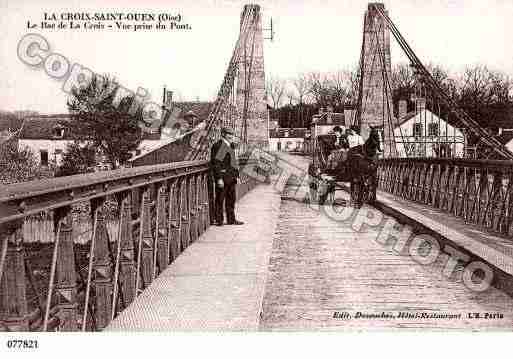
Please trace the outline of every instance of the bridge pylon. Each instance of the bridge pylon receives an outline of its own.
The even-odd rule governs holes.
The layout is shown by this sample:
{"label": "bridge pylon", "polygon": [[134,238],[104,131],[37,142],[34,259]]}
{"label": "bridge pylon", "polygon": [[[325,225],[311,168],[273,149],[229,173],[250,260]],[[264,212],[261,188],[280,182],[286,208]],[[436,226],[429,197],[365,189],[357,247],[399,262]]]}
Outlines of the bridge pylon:
{"label": "bridge pylon", "polygon": [[249,26],[250,30],[244,38],[240,45],[239,51],[241,52],[237,67],[236,99],[237,117],[235,124],[235,129],[240,138],[242,146],[240,150],[241,153],[252,147],[267,148],[269,144],[268,129],[268,114],[265,89],[265,79],[263,45],[263,34],[261,9],[259,5],[250,4],[252,5],[245,5],[241,14],[241,34],[245,32],[244,26]]}
{"label": "bridge pylon", "polygon": [[377,7],[388,14],[383,3],[369,3],[364,19],[364,26],[362,50],[360,68],[360,91],[358,111],[359,124],[364,138],[366,138],[370,127],[383,126],[384,157],[393,157],[397,155],[397,151],[394,140],[394,116],[392,96],[386,84],[391,75],[390,31],[383,18],[378,14]]}

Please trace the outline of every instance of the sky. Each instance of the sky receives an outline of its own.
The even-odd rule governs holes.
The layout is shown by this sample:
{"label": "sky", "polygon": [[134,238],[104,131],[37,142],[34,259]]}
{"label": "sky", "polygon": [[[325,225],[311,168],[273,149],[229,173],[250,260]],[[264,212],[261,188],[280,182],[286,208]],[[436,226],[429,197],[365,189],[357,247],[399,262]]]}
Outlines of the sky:
{"label": "sky", "polygon": [[[21,62],[17,55],[17,47],[21,38],[29,32],[34,32],[46,38],[52,51],[63,55],[72,63],[78,63],[98,73],[113,75],[123,86],[134,91],[139,87],[147,88],[153,101],[160,102],[164,85],[175,91],[179,100],[213,100],[221,84],[239,32],[240,12],[247,1],[229,0],[91,0],[0,0],[0,110],[32,110],[44,113],[65,113],[67,96],[62,90],[62,81],[53,80],[41,69],[34,69]],[[468,65],[482,64],[513,75],[513,0],[384,0],[384,4],[390,16],[422,62],[439,64],[455,72]],[[317,71],[328,72],[353,68],[358,62],[361,47],[363,20],[368,1],[352,0],[263,0],[257,2],[262,8],[264,27],[273,19],[275,34],[274,41],[265,40],[264,51],[266,76],[289,78],[303,72]],[[43,30],[32,31],[27,29],[27,22],[40,23],[45,13],[113,12],[159,13],[182,14],[182,22],[191,24],[192,30],[175,32],[73,31]],[[392,64],[406,61],[398,47],[392,42]]]}

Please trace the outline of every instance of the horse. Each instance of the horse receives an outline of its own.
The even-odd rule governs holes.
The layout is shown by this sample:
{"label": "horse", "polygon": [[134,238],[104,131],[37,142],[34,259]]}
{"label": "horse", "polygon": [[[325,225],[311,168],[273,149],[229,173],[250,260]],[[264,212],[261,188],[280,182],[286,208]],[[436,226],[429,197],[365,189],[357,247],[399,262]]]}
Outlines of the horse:
{"label": "horse", "polygon": [[347,162],[347,166],[351,174],[351,194],[355,207],[359,208],[363,204],[364,200],[371,202],[375,200],[375,191],[377,184],[376,176],[377,172],[377,153],[381,152],[379,131],[375,128],[371,127],[369,137],[363,145],[355,146],[349,150]]}

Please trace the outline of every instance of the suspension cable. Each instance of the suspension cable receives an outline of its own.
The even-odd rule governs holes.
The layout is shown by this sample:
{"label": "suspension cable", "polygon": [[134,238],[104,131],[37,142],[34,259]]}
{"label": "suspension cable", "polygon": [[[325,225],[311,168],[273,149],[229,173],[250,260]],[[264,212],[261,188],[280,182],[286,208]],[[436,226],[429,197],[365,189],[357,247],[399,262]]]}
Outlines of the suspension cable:
{"label": "suspension cable", "polygon": [[449,97],[425,67],[413,51],[390,18],[377,6],[373,6],[377,13],[384,19],[396,40],[409,59],[423,74],[431,87],[437,92],[439,96],[448,106],[449,111],[454,113],[463,126],[472,132],[472,134],[500,156],[509,159],[513,159],[513,154],[499,141],[494,137],[489,134],[483,128],[455,103],[453,99]]}

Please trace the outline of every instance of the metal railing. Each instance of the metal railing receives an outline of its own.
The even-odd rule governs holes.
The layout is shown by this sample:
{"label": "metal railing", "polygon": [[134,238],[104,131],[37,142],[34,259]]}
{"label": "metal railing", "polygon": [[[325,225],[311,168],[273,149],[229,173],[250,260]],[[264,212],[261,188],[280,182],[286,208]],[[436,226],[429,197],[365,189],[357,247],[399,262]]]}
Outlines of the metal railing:
{"label": "metal railing", "polygon": [[477,225],[487,230],[509,236],[513,235],[513,161],[470,160],[462,159],[416,158],[380,159],[378,167],[378,189],[390,193],[402,198],[430,206],[436,209],[442,210],[471,224]]}
{"label": "metal railing", "polygon": [[[210,224],[210,205],[213,199],[208,161],[191,161],[131,168],[15,184],[2,187],[0,195],[0,331],[91,331],[103,329],[145,289],[178,255],[201,235]],[[23,237],[24,222],[42,213],[53,220],[53,240],[49,243],[28,243]],[[240,198],[257,184],[256,180],[241,173],[237,191]],[[90,222],[90,240],[86,243],[74,241],[83,227],[77,224],[85,219]],[[116,238],[110,238],[106,223],[106,219],[117,224]]]}

